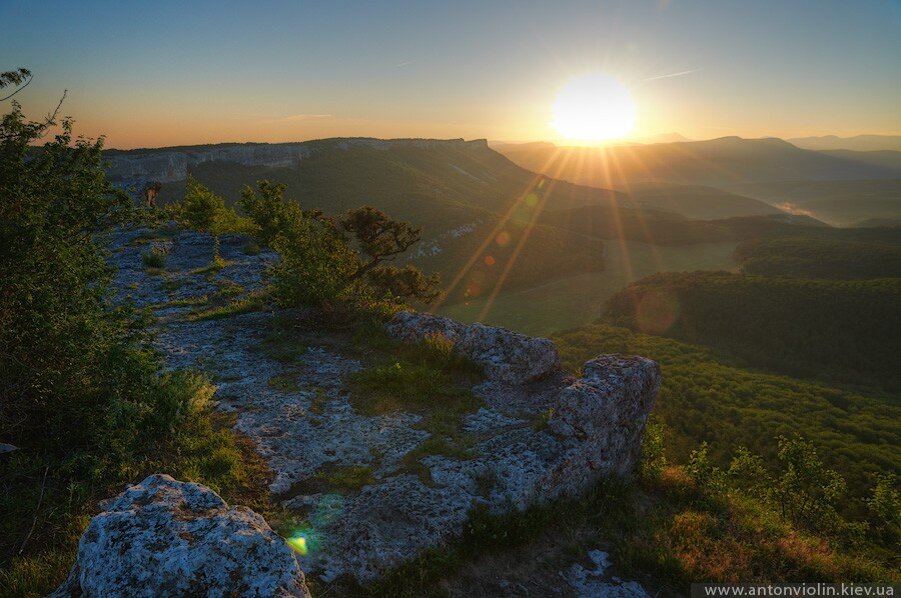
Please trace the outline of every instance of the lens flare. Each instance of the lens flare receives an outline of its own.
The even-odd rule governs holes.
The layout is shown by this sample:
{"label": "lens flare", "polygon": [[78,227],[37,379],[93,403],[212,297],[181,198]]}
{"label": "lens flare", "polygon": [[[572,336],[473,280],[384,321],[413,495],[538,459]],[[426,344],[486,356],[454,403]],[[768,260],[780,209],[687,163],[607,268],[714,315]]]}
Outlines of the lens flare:
{"label": "lens flare", "polygon": [[287,543],[297,552],[303,556],[306,556],[308,553],[307,542],[307,536],[303,533],[297,533],[291,537],[287,539]]}
{"label": "lens flare", "polygon": [[641,331],[653,334],[661,334],[669,330],[679,317],[680,309],[678,298],[670,293],[664,292],[651,291],[643,295],[639,300],[636,311],[637,323]]}

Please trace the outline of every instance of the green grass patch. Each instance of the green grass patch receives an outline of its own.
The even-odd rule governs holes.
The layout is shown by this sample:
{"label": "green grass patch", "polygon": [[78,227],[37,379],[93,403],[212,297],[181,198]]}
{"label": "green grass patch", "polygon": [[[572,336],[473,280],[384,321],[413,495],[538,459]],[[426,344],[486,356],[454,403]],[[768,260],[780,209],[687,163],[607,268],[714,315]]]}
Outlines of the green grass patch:
{"label": "green grass patch", "polygon": [[172,292],[177,290],[183,287],[188,281],[184,278],[169,278],[161,283],[161,287],[168,292]]}
{"label": "green grass patch", "polygon": [[[152,411],[134,411],[138,406],[119,406],[127,424],[110,427],[107,438],[101,440],[102,447],[75,447],[64,456],[40,455],[24,449],[7,455],[0,464],[0,572],[0,596],[45,596],[63,581],[74,560],[78,540],[101,499],[118,494],[126,482],[135,483],[154,473],[167,473],[182,481],[195,481],[211,487],[229,503],[245,505],[266,516],[275,513],[266,488],[270,475],[264,462],[255,451],[252,442],[232,431],[235,417],[213,411],[207,403],[213,388],[204,376],[188,373],[169,374],[156,392],[157,402]],[[111,425],[117,416],[107,413]]]}
{"label": "green grass patch", "polygon": [[554,408],[549,408],[536,414],[532,420],[532,429],[535,431],[541,431],[547,428],[554,414]]}
{"label": "green grass patch", "polygon": [[334,462],[330,462],[323,465],[310,477],[295,484],[286,495],[294,496],[333,493],[339,493],[343,494],[357,492],[363,487],[376,482],[372,469],[367,465],[342,465]]}
{"label": "green grass patch", "polygon": [[294,376],[286,375],[272,376],[268,381],[268,386],[285,393],[291,393],[299,391],[299,387]]}
{"label": "green grass patch", "polygon": [[189,272],[190,275],[194,275],[215,274],[231,265],[233,262],[226,260],[220,256],[218,254],[212,258],[210,263],[204,267],[198,268]]}
{"label": "green grass patch", "polygon": [[167,252],[157,248],[154,248],[153,250],[142,253],[142,262],[146,270],[155,269],[159,270],[164,269]]}
{"label": "green grass patch", "polygon": [[256,311],[260,311],[265,305],[268,294],[264,291],[250,293],[247,297],[237,300],[225,305],[215,306],[203,311],[188,314],[187,319],[191,321],[197,321],[219,319]]}
{"label": "green grass patch", "polygon": [[262,343],[262,348],[268,357],[284,363],[293,362],[307,351],[308,347],[306,340],[302,337],[301,326],[292,318],[281,314],[273,316],[270,332]]}
{"label": "green grass patch", "polygon": [[201,296],[184,298],[180,299],[174,299],[162,304],[153,305],[152,308],[171,307],[196,306],[202,306],[207,304],[210,299],[206,294]]}
{"label": "green grass patch", "polygon": [[261,247],[255,242],[251,241],[242,246],[242,252],[247,255],[252,256],[257,256],[261,251]]}
{"label": "green grass patch", "polygon": [[167,226],[163,226],[151,230],[145,231],[135,236],[127,245],[136,246],[144,245],[152,241],[159,240],[170,239],[178,234],[180,231],[178,227]]}

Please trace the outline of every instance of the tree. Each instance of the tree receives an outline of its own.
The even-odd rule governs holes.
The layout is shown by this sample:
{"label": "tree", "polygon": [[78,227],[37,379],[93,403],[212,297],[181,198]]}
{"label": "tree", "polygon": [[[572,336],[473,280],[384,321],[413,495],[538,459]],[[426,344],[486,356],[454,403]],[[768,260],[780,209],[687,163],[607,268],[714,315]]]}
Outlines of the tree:
{"label": "tree", "polygon": [[[245,186],[238,201],[238,205],[257,226],[260,239],[265,243],[271,245],[277,236],[281,234],[289,238],[303,230],[304,211],[297,202],[285,198],[284,195],[287,185],[274,183],[267,180],[257,181],[258,194],[251,186]],[[314,218],[322,214],[317,212],[313,212],[308,216]]]}
{"label": "tree", "polygon": [[181,212],[181,223],[188,228],[203,232],[208,232],[212,231],[220,213],[226,209],[224,199],[216,195],[189,175],[186,184],[186,192]]}
{"label": "tree", "polygon": [[421,239],[421,229],[413,228],[409,223],[393,220],[381,211],[370,206],[364,206],[354,210],[350,210],[340,222],[341,229],[351,234],[362,255],[355,270],[349,279],[350,283],[365,278],[376,290],[392,300],[415,298],[427,303],[438,296],[437,286],[438,280],[437,275],[425,276],[419,269],[409,265],[403,268],[383,266],[384,262],[391,261],[407,250]]}
{"label": "tree", "polygon": [[60,122],[61,133],[38,149],[31,146],[55,121],[33,122],[26,119],[16,101],[0,123],[0,340],[0,436],[6,441],[42,452],[66,452],[97,444],[115,404],[151,405],[158,389],[159,357],[150,349],[143,319],[126,306],[113,306],[110,301],[111,270],[104,258],[104,244],[111,230],[136,220],[139,214],[128,194],[114,188],[106,178],[102,163],[103,140],[73,139],[71,119]]}
{"label": "tree", "polygon": [[25,88],[33,79],[32,73],[28,69],[20,68],[19,69],[0,73],[0,89],[4,88],[10,85],[14,85],[19,88],[4,97],[0,98],[0,101],[8,100]]}
{"label": "tree", "polygon": [[273,267],[277,299],[284,305],[319,304],[334,301],[372,300],[399,303],[411,297],[428,303],[438,295],[436,275],[427,276],[411,265],[400,268],[387,264],[420,240],[420,231],[407,223],[394,220],[375,208],[366,206],[348,212],[338,222],[325,216],[320,210],[303,210],[297,202],[285,198],[286,185],[263,181],[258,182],[256,190],[246,187],[238,204],[258,227],[261,240],[271,245],[281,256],[281,262]]}

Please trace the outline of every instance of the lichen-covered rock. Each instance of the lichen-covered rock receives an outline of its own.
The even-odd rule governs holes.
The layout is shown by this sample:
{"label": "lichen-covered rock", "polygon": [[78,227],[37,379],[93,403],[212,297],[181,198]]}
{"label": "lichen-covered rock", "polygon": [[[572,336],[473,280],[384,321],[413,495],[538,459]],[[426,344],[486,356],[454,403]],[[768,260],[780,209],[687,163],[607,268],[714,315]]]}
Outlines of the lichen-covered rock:
{"label": "lichen-covered rock", "polygon": [[574,591],[577,598],[650,598],[647,592],[637,581],[624,581],[615,577],[608,578],[607,570],[610,565],[609,554],[600,550],[591,550],[587,555],[595,567],[592,569],[588,569],[577,563],[572,565],[568,571],[560,574],[563,579],[567,581]]}
{"label": "lichen-covered rock", "polygon": [[488,326],[478,323],[468,325],[446,318],[423,313],[401,312],[388,324],[388,331],[394,338],[407,342],[421,342],[431,335],[440,334],[452,342],[454,351],[467,357],[483,367],[488,378],[513,385],[524,385],[552,375],[560,370],[560,361],[555,346],[548,338],[534,338],[499,327]]}
{"label": "lichen-covered rock", "polygon": [[268,525],[260,515],[244,507],[229,507],[213,490],[198,484],[180,482],[167,475],[152,475],[105,504],[104,511],[92,519],[79,543],[77,559],[69,578],[52,596],[154,597],[167,596],[309,596],[304,577],[292,550]]}
{"label": "lichen-covered rock", "polygon": [[582,368],[583,376],[561,391],[548,424],[550,431],[560,436],[574,438],[579,444],[577,451],[584,456],[584,465],[589,471],[602,470],[606,474],[625,474],[633,467],[638,458],[646,422],[660,385],[659,365],[649,359],[633,356],[603,355],[585,363]]}
{"label": "lichen-covered rock", "polygon": [[[501,328],[461,322],[428,314],[401,312],[387,326],[391,337],[414,344],[436,334],[449,340],[454,350],[484,367],[485,379],[471,388],[480,408],[460,419],[468,444],[464,454],[446,455],[427,448],[431,433],[421,425],[424,414],[399,411],[377,415],[362,413],[349,398],[346,378],[363,367],[363,362],[328,342],[289,347],[294,354],[287,361],[265,350],[274,317],[285,318],[301,328],[307,317],[299,311],[260,311],[207,320],[184,317],[219,292],[239,300],[264,284],[266,266],[278,257],[265,248],[258,254],[245,254],[246,237],[220,236],[220,252],[227,264],[219,271],[208,270],[214,242],[209,235],[184,232],[162,236],[151,231],[135,231],[115,240],[110,260],[120,268],[116,283],[122,297],[129,295],[140,305],[151,306],[158,317],[155,344],[165,356],[167,369],[198,368],[216,376],[215,408],[235,414],[235,428],[249,438],[274,474],[269,489],[286,509],[293,510],[304,525],[291,533],[305,539],[296,558],[305,572],[329,580],[345,574],[365,583],[432,547],[452,541],[463,531],[471,508],[479,505],[499,514],[586,491],[605,476],[630,472],[638,460],[643,429],[659,385],[659,371],[654,363],[637,357],[602,356],[586,363],[579,380],[561,370],[555,346],[547,339],[535,339]],[[360,488],[339,489],[322,484],[329,471],[343,471],[349,467],[368,472]],[[165,245],[168,251],[163,272],[147,272],[140,256],[152,244]],[[260,558],[247,556],[247,567],[261,564]],[[213,550],[205,550],[214,563],[220,560]],[[175,563],[183,556],[170,550]],[[113,558],[114,567],[122,567],[121,559]],[[79,582],[78,568],[71,579]]]}
{"label": "lichen-covered rock", "polygon": [[425,313],[420,313],[408,311],[401,311],[386,326],[389,335],[398,340],[410,343],[421,342],[431,335],[440,335],[452,342],[456,342],[459,336],[466,327],[461,322],[448,318]]}

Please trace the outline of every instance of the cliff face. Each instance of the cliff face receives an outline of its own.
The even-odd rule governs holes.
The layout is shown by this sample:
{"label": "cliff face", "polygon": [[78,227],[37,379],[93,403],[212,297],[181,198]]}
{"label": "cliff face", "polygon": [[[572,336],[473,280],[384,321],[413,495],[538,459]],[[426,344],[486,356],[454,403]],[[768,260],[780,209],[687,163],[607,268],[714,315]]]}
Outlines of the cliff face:
{"label": "cliff face", "polygon": [[[328,582],[346,574],[366,583],[415,556],[459,537],[474,505],[500,514],[583,492],[605,477],[628,474],[638,461],[645,424],[659,388],[660,374],[656,363],[640,357],[605,355],[586,362],[579,378],[563,372],[555,346],[549,339],[533,338],[501,328],[460,322],[423,313],[401,312],[387,326],[387,335],[398,342],[383,357],[396,360],[403,343],[443,340],[452,352],[480,366],[484,375],[469,388],[476,403],[460,413],[459,432],[468,444],[461,450],[435,449],[444,428],[423,427],[427,413],[399,406],[384,412],[370,412],[351,399],[348,380],[367,366],[352,333],[343,344],[335,332],[328,341],[319,340],[313,314],[263,310],[217,319],[192,318],[192,305],[225,290],[237,301],[264,286],[266,266],[278,257],[268,250],[248,255],[241,250],[247,240],[233,234],[220,237],[220,252],[228,265],[214,273],[202,273],[213,254],[212,237],[191,232],[156,239],[148,231],[119,235],[112,249],[120,295],[152,308],[159,321],[157,344],[170,368],[204,368],[218,379],[216,409],[235,413],[235,428],[252,440],[274,474],[269,489],[284,509],[310,521],[291,541],[304,545],[296,559],[305,572]],[[281,358],[265,349],[274,318],[290,318],[305,347]],[[79,577],[86,584],[105,569],[105,551],[116,548],[98,544],[95,553],[85,553],[92,540],[86,536],[79,558]],[[329,471],[367,471],[359,487],[328,487]],[[151,246],[167,254],[163,273],[145,273],[140,255]],[[178,548],[181,520],[156,528]],[[141,521],[122,538],[144,537],[148,546],[157,546]],[[293,572],[290,559],[284,559],[287,581],[303,579]],[[185,569],[203,572],[208,564],[201,558]],[[423,396],[429,408],[441,409],[440,398]],[[269,532],[260,524],[261,541],[270,544]],[[252,581],[259,576],[252,572],[234,578]],[[171,559],[164,553],[153,555],[161,563]],[[200,513],[190,515],[190,521],[207,517]],[[104,514],[111,522],[120,515]]]}
{"label": "cliff face", "polygon": [[479,150],[488,148],[486,140],[467,141],[463,140],[403,139],[385,140],[370,138],[338,138],[334,139],[294,143],[264,144],[224,144],[212,146],[187,146],[146,150],[112,151],[105,154],[109,164],[108,173],[111,179],[122,182],[152,180],[164,183],[184,180],[193,166],[212,161],[226,161],[248,166],[288,167],[322,149],[345,149],[355,146],[369,147],[381,150],[408,147],[426,148],[443,146]]}

